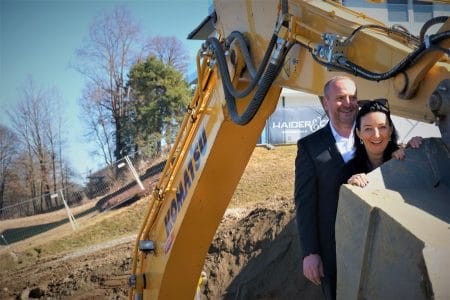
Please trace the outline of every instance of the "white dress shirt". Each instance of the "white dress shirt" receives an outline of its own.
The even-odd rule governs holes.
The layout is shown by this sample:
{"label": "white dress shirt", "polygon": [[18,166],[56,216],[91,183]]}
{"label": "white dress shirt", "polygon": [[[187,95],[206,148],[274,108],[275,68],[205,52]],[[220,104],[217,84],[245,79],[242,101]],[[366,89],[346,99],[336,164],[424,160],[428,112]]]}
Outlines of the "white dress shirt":
{"label": "white dress shirt", "polygon": [[330,121],[330,125],[332,133],[335,139],[337,148],[343,158],[344,162],[346,163],[353,158],[355,152],[354,141],[354,126],[352,129],[349,137],[342,137],[336,130],[331,122]]}

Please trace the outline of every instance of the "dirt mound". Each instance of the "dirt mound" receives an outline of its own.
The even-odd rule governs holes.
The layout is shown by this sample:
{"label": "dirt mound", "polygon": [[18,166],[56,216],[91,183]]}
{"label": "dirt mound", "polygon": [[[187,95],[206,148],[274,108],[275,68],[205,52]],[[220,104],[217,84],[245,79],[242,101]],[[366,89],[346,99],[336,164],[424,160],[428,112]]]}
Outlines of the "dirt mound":
{"label": "dirt mound", "polygon": [[207,279],[204,289],[204,294],[210,299],[322,299],[320,288],[306,282],[300,270],[299,245],[297,231],[294,219],[294,207],[292,199],[279,198],[281,199],[267,199],[264,204],[259,204],[253,210],[239,211],[236,218],[236,211],[228,210],[218,230],[209,250],[205,263],[204,269]]}
{"label": "dirt mound", "polygon": [[[280,198],[267,201],[251,209],[241,208],[229,208],[218,229],[205,262],[204,270],[207,280],[203,288],[206,299],[321,299],[321,293],[319,288],[305,281],[301,274],[298,253],[298,239],[294,219],[294,208],[291,199]],[[127,299],[127,276],[130,271],[135,236],[115,242],[88,248],[62,256],[43,259],[32,265],[22,266],[18,264],[14,270],[0,273],[0,299],[27,298],[104,299]]]}

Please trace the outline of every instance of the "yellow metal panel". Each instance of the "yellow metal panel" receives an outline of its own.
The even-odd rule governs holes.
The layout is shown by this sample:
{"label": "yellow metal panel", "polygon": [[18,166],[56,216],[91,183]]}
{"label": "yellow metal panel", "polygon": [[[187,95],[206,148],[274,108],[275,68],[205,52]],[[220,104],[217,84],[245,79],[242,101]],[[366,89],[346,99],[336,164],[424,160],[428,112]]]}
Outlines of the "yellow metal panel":
{"label": "yellow metal panel", "polygon": [[[147,254],[141,271],[146,273],[148,286],[144,291],[144,297],[151,299],[177,299],[194,298],[195,289],[209,245],[231,198],[264,126],[266,120],[275,109],[281,90],[278,86],[271,88],[256,117],[245,126],[235,125],[228,117],[222,101],[223,95],[220,83],[215,83],[213,95],[208,104],[207,112],[196,121],[186,156],[180,171],[174,174],[173,189],[167,192],[151,233],[150,238],[156,242],[157,247],[156,254]],[[239,101],[241,111],[253,95]],[[185,197],[180,196],[183,190]]]}
{"label": "yellow metal panel", "polygon": [[[256,65],[260,63],[272,35],[277,19],[278,1],[255,1],[245,0],[239,1],[215,0],[215,6],[218,16],[218,31],[221,36],[226,37],[234,30],[238,30],[244,33],[249,40],[251,53]],[[420,61],[415,64],[421,72],[409,72],[409,81],[413,82],[417,76],[427,75],[415,94],[409,95],[406,101],[395,88],[394,83],[395,78],[378,82],[365,80],[359,77],[355,78],[358,86],[358,95],[360,99],[379,98],[383,97],[389,99],[393,114],[422,121],[433,122],[435,117],[428,108],[428,99],[431,93],[442,80],[449,78],[450,71],[448,62],[433,63],[430,67],[428,62]],[[353,30],[362,25],[372,24],[383,25],[382,23],[363,14],[344,7],[337,3],[329,1],[304,1],[296,0],[288,2],[289,8],[289,13],[298,17],[298,37],[309,41],[310,45],[322,44],[322,33],[327,32],[337,33],[343,36],[349,36]],[[392,36],[388,37],[380,31],[368,30],[363,30],[356,35],[351,45],[345,49],[346,56],[353,62],[369,70],[380,73],[387,71],[414,50],[396,37]],[[282,86],[322,96],[322,89],[326,81],[337,75],[344,75],[344,73],[329,70],[316,62],[305,48],[295,45],[286,58],[283,69],[275,84]]]}

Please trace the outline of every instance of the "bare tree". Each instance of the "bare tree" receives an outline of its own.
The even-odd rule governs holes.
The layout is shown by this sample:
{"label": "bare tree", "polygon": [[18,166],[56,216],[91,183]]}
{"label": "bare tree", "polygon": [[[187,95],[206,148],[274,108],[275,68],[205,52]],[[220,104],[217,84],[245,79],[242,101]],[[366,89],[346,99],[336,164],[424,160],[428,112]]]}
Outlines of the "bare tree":
{"label": "bare tree", "polygon": [[25,158],[22,163],[26,171],[25,176],[30,193],[30,197],[41,196],[40,211],[52,208],[56,205],[51,202],[50,194],[52,190],[56,191],[57,184],[56,172],[57,160],[62,158],[57,156],[56,149],[56,143],[62,139],[58,135],[59,120],[60,113],[56,110],[59,99],[59,95],[56,89],[50,90],[37,87],[33,79],[29,77],[21,88],[22,98],[17,107],[14,111],[9,113],[14,129],[20,140],[26,153]]}
{"label": "bare tree", "polygon": [[[29,80],[23,90],[23,100],[19,105],[16,114],[17,117],[14,122],[17,133],[18,131],[27,145],[30,152],[30,156],[36,158],[38,163],[38,169],[40,173],[40,182],[38,183],[40,187],[39,195],[48,194],[45,198],[47,208],[51,207],[51,200],[49,195],[50,191],[50,187],[48,179],[47,160],[47,155],[46,146],[43,139],[45,132],[46,115],[41,109],[46,100],[43,90],[37,88],[32,80]],[[41,201],[41,209],[44,210],[44,206]]]}
{"label": "bare tree", "polygon": [[80,101],[80,105],[82,109],[82,118],[84,119],[86,126],[86,136],[93,139],[97,145],[97,147],[93,154],[98,156],[102,156],[106,164],[110,164],[114,161],[113,154],[114,149],[113,140],[114,129],[110,118],[108,117],[109,113],[103,104],[108,96],[102,88],[98,87],[97,88],[91,83],[89,83],[83,92],[83,95]]}
{"label": "bare tree", "polygon": [[0,216],[4,205],[4,195],[7,182],[10,181],[13,174],[13,170],[12,166],[14,161],[17,157],[18,151],[19,153],[17,138],[13,131],[6,127],[0,124]]}
{"label": "bare tree", "polygon": [[151,55],[153,55],[159,59],[165,64],[173,67],[182,73],[186,74],[188,68],[189,58],[188,52],[184,44],[180,40],[173,36],[155,36],[147,39],[145,46],[145,50]]}
{"label": "bare tree", "polygon": [[[138,43],[140,32],[140,28],[138,24],[134,22],[128,9],[124,7],[117,7],[112,11],[107,13],[95,19],[90,28],[88,39],[81,48],[77,49],[76,54],[82,63],[74,67],[82,74],[93,84],[89,85],[96,90],[101,89],[105,97],[102,97],[101,102],[95,105],[101,107],[103,120],[99,120],[101,126],[106,126],[106,122],[114,125],[114,140],[115,146],[114,153],[116,160],[124,154],[120,152],[124,149],[123,130],[124,124],[126,99],[125,90],[125,76],[134,58],[133,48]],[[84,101],[95,100],[84,97]],[[87,95],[96,93],[92,91]],[[104,138],[100,143],[105,143]],[[98,134],[96,138],[101,137]]]}
{"label": "bare tree", "polygon": [[[46,117],[43,121],[45,138],[48,143],[48,148],[49,156],[52,172],[52,183],[53,193],[56,193],[57,189],[62,187],[62,180],[57,180],[58,172],[57,168],[59,167],[61,172],[63,170],[62,165],[62,153],[63,141],[61,129],[63,125],[62,114],[60,103],[57,99],[62,99],[59,93],[56,89],[48,90],[47,102],[46,100],[47,105],[43,106],[42,108]],[[61,178],[64,176],[60,173]]]}

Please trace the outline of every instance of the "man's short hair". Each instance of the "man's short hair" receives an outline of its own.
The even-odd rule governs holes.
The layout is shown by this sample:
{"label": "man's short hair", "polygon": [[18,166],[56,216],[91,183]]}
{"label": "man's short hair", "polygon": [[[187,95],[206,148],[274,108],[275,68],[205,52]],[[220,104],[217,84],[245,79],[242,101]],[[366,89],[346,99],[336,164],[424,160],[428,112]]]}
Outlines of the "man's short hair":
{"label": "man's short hair", "polygon": [[[323,91],[324,97],[328,98],[328,94],[331,86],[334,82],[342,80],[348,80],[354,83],[354,80],[351,78],[347,76],[343,76],[341,75],[339,76],[335,76],[329,80],[328,80],[324,86],[324,90]],[[356,87],[356,84],[355,85]]]}

